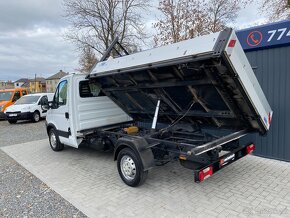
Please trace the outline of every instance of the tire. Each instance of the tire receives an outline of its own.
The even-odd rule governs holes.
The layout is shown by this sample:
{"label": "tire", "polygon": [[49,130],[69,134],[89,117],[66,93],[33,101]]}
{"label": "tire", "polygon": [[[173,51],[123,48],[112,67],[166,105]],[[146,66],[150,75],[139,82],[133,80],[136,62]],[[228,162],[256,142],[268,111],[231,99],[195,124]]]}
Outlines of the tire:
{"label": "tire", "polygon": [[55,129],[53,128],[49,130],[49,140],[50,146],[52,150],[58,152],[56,151],[60,151],[63,150],[64,146],[60,141]]}
{"label": "tire", "polygon": [[143,165],[140,158],[132,149],[128,148],[123,148],[119,153],[117,159],[117,165],[119,174],[124,183],[128,185],[128,186],[135,187],[140,185],[144,183],[147,177],[148,173],[148,171],[144,171],[143,169]]}
{"label": "tire", "polygon": [[36,110],[33,114],[32,120],[34,121],[32,122],[39,122],[40,118],[40,113],[37,111]]}
{"label": "tire", "polygon": [[9,120],[7,121],[11,124],[16,124],[17,122],[17,120]]}

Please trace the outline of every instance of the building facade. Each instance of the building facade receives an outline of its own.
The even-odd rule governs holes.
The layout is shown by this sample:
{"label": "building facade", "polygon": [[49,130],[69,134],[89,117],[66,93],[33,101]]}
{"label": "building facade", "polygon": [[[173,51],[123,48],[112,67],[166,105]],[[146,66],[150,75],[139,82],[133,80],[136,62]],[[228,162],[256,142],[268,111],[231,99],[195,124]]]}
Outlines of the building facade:
{"label": "building facade", "polygon": [[239,31],[237,34],[240,42],[245,51],[249,61],[266,96],[273,111],[273,115],[270,129],[266,136],[263,137],[257,134],[250,135],[246,140],[252,140],[256,145],[256,150],[254,154],[260,156],[287,161],[290,161],[290,117],[289,113],[290,109],[290,29],[290,20],[284,21],[256,27]]}
{"label": "building facade", "polygon": [[12,81],[0,81],[0,89],[7,89],[14,88],[14,85]]}
{"label": "building facade", "polygon": [[16,88],[27,87],[28,89],[29,85],[29,79],[25,78],[22,78],[14,82],[14,88]]}
{"label": "building facade", "polygon": [[37,77],[37,78],[29,80],[29,89],[30,93],[37,93],[46,92],[46,85],[45,78],[39,77]]}
{"label": "building facade", "polygon": [[61,70],[59,72],[51,76],[46,79],[46,92],[50,93],[55,92],[57,85],[60,79],[65,76],[69,74]]}

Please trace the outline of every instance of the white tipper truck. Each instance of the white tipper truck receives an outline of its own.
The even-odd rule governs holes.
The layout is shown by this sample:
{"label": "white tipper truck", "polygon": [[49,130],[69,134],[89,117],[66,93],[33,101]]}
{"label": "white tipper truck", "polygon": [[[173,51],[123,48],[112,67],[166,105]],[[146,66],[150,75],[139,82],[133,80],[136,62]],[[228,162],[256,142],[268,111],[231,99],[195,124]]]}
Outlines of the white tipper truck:
{"label": "white tipper truck", "polygon": [[[46,126],[51,148],[55,151],[61,151],[65,145],[77,148],[84,143],[106,150],[114,150],[113,159],[117,161],[118,172],[122,180],[129,186],[137,186],[144,182],[150,169],[157,165],[162,165],[177,159],[183,166],[194,171],[194,180],[199,183],[210,177],[217,171],[250,153],[255,149],[255,145],[251,142],[244,144],[239,143],[239,139],[247,134],[257,132],[264,136],[269,129],[272,117],[272,111],[241,46],[234,31],[230,28],[220,32],[211,34],[133,54],[128,54],[118,42],[114,41],[99,63],[96,64],[88,76],[81,74],[71,74],[62,78],[59,83],[52,102],[48,105],[49,109],[46,120]],[[113,49],[120,56],[116,58],[107,58]],[[120,47],[123,52],[116,49],[116,45]]]}

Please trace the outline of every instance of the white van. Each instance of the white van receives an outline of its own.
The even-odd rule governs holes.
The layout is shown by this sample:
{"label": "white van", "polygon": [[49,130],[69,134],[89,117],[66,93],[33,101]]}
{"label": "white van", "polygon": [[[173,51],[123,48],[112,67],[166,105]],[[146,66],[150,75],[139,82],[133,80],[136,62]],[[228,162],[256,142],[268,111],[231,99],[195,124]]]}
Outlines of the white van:
{"label": "white van", "polygon": [[10,124],[14,124],[19,120],[33,120],[31,121],[37,122],[42,118],[46,117],[47,110],[42,109],[42,105],[47,104],[48,101],[52,101],[54,93],[37,93],[35,94],[29,94],[22,97],[13,105],[9,107],[4,111],[6,119]]}

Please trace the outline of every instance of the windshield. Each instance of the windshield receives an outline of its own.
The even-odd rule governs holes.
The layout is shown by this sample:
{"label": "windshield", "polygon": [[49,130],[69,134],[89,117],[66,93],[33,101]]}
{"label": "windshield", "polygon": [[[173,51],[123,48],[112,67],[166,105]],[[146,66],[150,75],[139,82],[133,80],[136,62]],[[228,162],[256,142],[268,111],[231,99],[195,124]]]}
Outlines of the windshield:
{"label": "windshield", "polygon": [[0,101],[9,101],[11,98],[13,94],[13,92],[0,92]]}
{"label": "windshield", "polygon": [[21,98],[17,101],[16,101],[15,105],[26,104],[33,104],[37,103],[37,102],[40,97],[41,96],[24,96]]}

